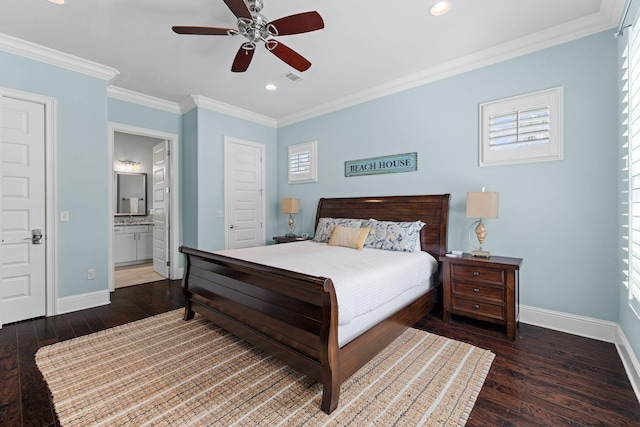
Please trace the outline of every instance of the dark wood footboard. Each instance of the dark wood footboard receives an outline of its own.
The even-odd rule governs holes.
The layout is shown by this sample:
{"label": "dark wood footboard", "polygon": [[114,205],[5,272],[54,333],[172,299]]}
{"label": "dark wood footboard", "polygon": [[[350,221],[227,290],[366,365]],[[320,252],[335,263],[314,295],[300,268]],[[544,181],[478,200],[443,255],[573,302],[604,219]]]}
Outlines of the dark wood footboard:
{"label": "dark wood footboard", "polygon": [[182,246],[179,251],[185,254],[186,264],[183,287],[187,300],[184,320],[189,320],[197,312],[230,332],[279,359],[313,379],[324,384],[322,410],[329,413],[337,406],[340,389],[340,373],[337,336],[338,314],[335,293],[331,279],[311,276],[231,258]]}

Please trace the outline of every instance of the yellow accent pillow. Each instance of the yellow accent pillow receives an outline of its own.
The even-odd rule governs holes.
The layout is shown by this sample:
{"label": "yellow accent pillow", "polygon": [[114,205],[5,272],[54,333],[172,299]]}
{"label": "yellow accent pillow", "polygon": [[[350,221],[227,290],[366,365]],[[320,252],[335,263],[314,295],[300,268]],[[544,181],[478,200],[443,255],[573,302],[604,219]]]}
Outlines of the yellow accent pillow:
{"label": "yellow accent pillow", "polygon": [[328,242],[328,246],[340,246],[358,249],[359,250],[363,248],[366,239],[372,228],[354,228],[339,226],[335,226]]}

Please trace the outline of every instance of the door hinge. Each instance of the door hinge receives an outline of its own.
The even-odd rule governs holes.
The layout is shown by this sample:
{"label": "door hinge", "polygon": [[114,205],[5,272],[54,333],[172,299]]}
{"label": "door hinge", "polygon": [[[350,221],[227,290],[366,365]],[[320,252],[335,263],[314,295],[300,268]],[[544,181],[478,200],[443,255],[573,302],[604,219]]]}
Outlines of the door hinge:
{"label": "door hinge", "polygon": [[170,266],[170,261],[167,261],[166,264],[166,266]]}

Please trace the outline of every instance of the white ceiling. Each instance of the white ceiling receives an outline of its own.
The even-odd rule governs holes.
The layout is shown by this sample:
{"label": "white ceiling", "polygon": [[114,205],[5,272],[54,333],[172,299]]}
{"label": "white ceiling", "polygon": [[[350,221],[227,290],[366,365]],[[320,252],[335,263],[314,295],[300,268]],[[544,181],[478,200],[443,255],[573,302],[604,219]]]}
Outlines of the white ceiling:
{"label": "white ceiling", "polygon": [[[325,28],[311,33],[278,37],[280,41],[304,56],[313,64],[307,72],[297,72],[259,45],[247,73],[231,73],[230,66],[243,39],[239,37],[177,35],[170,29],[174,25],[197,25],[235,28],[235,17],[221,0],[69,0],[62,7],[44,0],[0,0],[0,32],[18,38],[115,68],[121,74],[111,83],[115,86],[177,103],[191,95],[197,95],[284,122],[320,111],[327,111],[468,70],[480,66],[611,28],[617,24],[626,0],[453,0],[452,10],[444,16],[434,17],[427,12],[435,0],[372,0],[359,2],[339,0],[264,0],[263,14],[270,20],[316,9],[324,19]],[[304,79],[293,84],[281,76],[293,71]],[[271,93],[263,88],[268,83],[275,83],[279,89]]]}

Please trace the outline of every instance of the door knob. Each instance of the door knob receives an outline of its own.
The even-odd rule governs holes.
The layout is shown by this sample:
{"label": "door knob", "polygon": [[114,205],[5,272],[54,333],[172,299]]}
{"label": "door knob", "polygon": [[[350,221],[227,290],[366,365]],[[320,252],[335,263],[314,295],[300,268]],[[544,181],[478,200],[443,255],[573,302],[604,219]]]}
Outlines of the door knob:
{"label": "door knob", "polygon": [[43,230],[41,229],[33,229],[32,232],[32,244],[42,244],[43,242]]}
{"label": "door knob", "polygon": [[234,227],[234,225],[230,225],[230,227],[228,228],[233,229]]}

